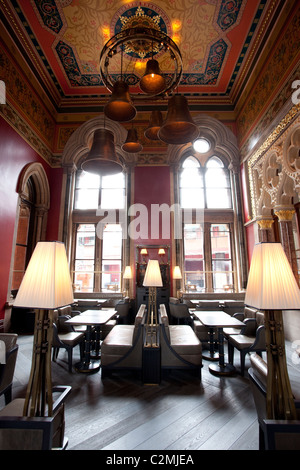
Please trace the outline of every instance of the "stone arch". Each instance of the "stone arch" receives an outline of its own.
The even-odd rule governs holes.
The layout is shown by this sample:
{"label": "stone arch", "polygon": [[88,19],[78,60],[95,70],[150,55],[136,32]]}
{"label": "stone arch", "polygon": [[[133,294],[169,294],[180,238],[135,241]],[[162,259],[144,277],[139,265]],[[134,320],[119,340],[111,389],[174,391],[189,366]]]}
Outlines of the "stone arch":
{"label": "stone arch", "polygon": [[27,183],[30,177],[31,177],[34,183],[36,191],[36,202],[37,206],[46,210],[49,210],[50,204],[50,193],[49,184],[47,176],[43,167],[40,163],[30,163],[24,167],[20,175],[17,186],[17,191],[20,197],[24,197]]}

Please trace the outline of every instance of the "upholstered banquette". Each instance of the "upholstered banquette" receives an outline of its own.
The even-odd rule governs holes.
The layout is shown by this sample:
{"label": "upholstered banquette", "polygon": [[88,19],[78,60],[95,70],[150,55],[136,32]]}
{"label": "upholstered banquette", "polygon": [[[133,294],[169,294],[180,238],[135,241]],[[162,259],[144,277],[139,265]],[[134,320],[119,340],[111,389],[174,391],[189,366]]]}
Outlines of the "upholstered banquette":
{"label": "upholstered banquette", "polygon": [[143,335],[143,327],[145,322],[146,310],[146,305],[142,304],[139,309],[135,318],[134,325],[117,324],[113,327],[104,340],[101,347],[101,356],[102,378],[103,378],[113,371],[123,369],[130,369],[141,373],[142,369],[142,357]]}
{"label": "upholstered banquette", "polygon": [[202,357],[202,346],[200,341],[190,325],[170,325],[166,309],[164,304],[161,304],[159,311],[160,333],[161,357],[161,367],[162,371],[166,371],[175,369],[195,370],[201,379]]}

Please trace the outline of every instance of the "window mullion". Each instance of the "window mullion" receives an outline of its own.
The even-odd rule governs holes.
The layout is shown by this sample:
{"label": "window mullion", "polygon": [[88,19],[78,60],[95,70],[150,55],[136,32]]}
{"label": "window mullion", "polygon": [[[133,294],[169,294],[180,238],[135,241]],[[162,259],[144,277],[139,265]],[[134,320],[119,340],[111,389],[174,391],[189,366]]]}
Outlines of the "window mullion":
{"label": "window mullion", "polygon": [[211,237],[211,231],[210,233],[211,224],[209,223],[204,223],[204,251],[205,269],[206,291],[209,292],[213,292],[213,279],[212,258]]}

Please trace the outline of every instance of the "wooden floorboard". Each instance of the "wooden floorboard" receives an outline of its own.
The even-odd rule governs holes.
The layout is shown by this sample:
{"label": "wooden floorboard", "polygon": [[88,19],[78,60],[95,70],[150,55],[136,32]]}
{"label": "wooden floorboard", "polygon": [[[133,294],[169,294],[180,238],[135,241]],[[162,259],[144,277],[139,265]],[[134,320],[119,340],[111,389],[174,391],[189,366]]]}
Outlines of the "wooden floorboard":
{"label": "wooden floorboard", "polygon": [[[60,351],[57,362],[52,364],[52,380],[54,385],[72,385],[72,391],[66,403],[66,435],[69,440],[68,450],[162,450],[166,451],[219,450],[258,450],[258,428],[256,414],[247,376],[241,377],[239,373],[233,377],[219,378],[211,375],[208,369],[209,361],[204,361],[201,380],[187,373],[175,372],[167,378],[163,378],[161,385],[143,385],[139,379],[126,372],[101,380],[101,372],[93,374],[68,373],[67,356],[64,351]],[[24,396],[29,375],[32,352],[32,336],[20,336],[18,342],[20,346],[16,368],[12,398]],[[79,351],[74,350],[73,363],[79,358]],[[239,355],[235,359],[235,364],[239,370]],[[0,407],[4,406],[3,397],[0,397]],[[249,366],[248,358],[245,366]]]}

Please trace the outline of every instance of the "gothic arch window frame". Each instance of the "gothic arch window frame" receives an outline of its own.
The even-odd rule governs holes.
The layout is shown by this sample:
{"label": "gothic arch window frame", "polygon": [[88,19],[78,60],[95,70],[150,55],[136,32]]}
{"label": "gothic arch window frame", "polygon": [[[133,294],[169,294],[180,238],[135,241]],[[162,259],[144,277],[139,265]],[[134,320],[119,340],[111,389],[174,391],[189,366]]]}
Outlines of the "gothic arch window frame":
{"label": "gothic arch window frame", "polygon": [[[128,186],[127,169],[136,163],[137,159],[137,155],[124,152],[121,147],[126,139],[127,133],[126,129],[120,123],[107,119],[102,116],[97,116],[84,123],[74,131],[65,146],[62,157],[62,165],[65,171],[64,178],[64,187],[61,195],[68,201],[68,207],[65,206],[64,223],[63,231],[72,273],[75,277],[76,249],[76,243],[77,231],[81,224],[92,224],[101,225],[101,216],[96,216],[96,211],[88,209],[84,210],[74,210],[75,185],[77,172],[81,170],[81,162],[91,147],[94,133],[97,129],[104,128],[110,130],[114,136],[115,151],[122,162],[124,166],[125,180],[125,205],[124,209],[116,209],[116,225],[122,224],[123,231],[126,228],[123,223],[127,207],[126,196],[126,189]],[[97,236],[94,257],[94,275],[93,292],[98,292],[102,287],[102,274],[101,269],[103,258],[103,240]],[[126,263],[125,241],[122,237],[122,270]]]}
{"label": "gothic arch window frame", "polygon": [[32,252],[37,242],[45,239],[48,213],[50,206],[50,189],[47,176],[42,164],[37,162],[26,164],[22,170],[19,177],[16,190],[18,194],[18,201],[17,205],[15,225],[13,241],[13,246],[11,260],[11,265],[8,289],[8,298],[9,298],[12,286],[17,237],[19,224],[20,215],[22,208],[27,202],[27,193],[26,188],[30,179],[34,186],[35,197],[34,206],[35,211],[33,224],[34,228],[33,230],[34,234],[32,238],[32,245],[31,250]]}
{"label": "gothic arch window frame", "polygon": [[[211,273],[213,261],[212,258],[211,243],[207,243],[212,225],[218,223],[228,224],[230,235],[230,248],[232,255],[232,270],[234,274],[233,285],[232,291],[239,292],[245,288],[247,279],[247,263],[243,220],[242,215],[242,211],[239,176],[240,168],[240,155],[236,138],[229,128],[216,119],[203,114],[199,114],[193,118],[199,129],[199,137],[202,137],[210,142],[211,146],[209,150],[206,154],[200,154],[194,150],[191,143],[180,146],[169,146],[167,160],[174,167],[174,202],[180,205],[180,183],[179,178],[182,161],[189,156],[194,156],[203,167],[209,159],[214,156],[220,159],[229,172],[232,198],[232,209],[204,209],[205,214],[204,227],[204,238],[206,239],[205,256],[209,261],[205,269],[205,292],[214,292],[213,281]],[[176,259],[174,261],[182,267],[182,272],[184,272],[184,246],[176,241],[175,242]],[[189,220],[195,221],[194,214],[192,214]],[[184,225],[181,230],[183,235],[182,240],[184,240]]]}

